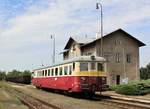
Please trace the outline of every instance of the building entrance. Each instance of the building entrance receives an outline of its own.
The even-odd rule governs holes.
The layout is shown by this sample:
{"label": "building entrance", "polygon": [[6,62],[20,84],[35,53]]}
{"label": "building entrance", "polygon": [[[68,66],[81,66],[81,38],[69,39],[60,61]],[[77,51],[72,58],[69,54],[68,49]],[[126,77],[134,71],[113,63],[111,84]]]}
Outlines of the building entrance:
{"label": "building entrance", "polygon": [[119,85],[120,83],[120,75],[116,75],[116,84]]}

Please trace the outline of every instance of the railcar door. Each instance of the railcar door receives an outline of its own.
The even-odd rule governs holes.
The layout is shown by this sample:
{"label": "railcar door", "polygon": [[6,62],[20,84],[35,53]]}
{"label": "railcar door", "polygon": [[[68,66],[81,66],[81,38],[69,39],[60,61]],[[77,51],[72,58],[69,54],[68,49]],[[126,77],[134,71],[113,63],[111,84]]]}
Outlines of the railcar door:
{"label": "railcar door", "polygon": [[99,88],[100,91],[102,91],[103,84],[102,77],[102,73],[104,70],[103,64],[101,63],[97,63],[97,68],[98,74],[97,81]]}

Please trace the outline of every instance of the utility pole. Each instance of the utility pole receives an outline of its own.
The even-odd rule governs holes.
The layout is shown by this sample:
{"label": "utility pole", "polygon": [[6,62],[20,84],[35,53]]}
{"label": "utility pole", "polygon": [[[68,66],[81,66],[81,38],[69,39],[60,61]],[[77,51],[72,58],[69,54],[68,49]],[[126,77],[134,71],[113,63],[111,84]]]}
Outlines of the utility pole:
{"label": "utility pole", "polygon": [[101,3],[96,3],[96,9],[100,9],[100,14],[101,12],[100,16],[101,20],[100,18],[100,29],[101,43],[101,54],[99,55],[103,56],[103,8]]}
{"label": "utility pole", "polygon": [[52,40],[53,38],[53,60],[52,61],[54,65],[55,62],[55,38],[52,34],[51,37]]}

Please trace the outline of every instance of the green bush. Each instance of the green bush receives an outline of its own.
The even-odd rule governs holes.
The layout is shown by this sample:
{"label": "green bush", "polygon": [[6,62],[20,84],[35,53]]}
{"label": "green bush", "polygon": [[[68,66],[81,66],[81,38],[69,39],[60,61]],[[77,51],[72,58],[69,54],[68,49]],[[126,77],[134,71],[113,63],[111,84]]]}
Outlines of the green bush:
{"label": "green bush", "polygon": [[109,91],[115,91],[118,86],[119,85],[111,85],[113,86],[109,86]]}
{"label": "green bush", "polygon": [[125,85],[120,85],[116,88],[115,92],[116,90],[116,93],[128,95],[141,95],[146,94],[143,90],[142,92],[143,88],[143,85],[140,85],[136,84],[138,85],[132,84],[127,84]]}
{"label": "green bush", "polygon": [[148,80],[134,81],[127,83],[129,84],[116,85],[110,86],[110,89],[111,91],[115,91],[116,93],[128,95],[142,95],[150,93],[150,79]]}
{"label": "green bush", "polygon": [[142,93],[146,94],[150,94],[150,89],[149,89],[142,90]]}

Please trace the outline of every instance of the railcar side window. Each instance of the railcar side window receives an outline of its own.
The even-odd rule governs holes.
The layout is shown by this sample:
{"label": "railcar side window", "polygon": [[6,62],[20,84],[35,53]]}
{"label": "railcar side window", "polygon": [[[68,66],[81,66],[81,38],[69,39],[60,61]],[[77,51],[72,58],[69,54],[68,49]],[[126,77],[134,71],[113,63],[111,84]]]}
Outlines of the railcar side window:
{"label": "railcar side window", "polygon": [[35,76],[39,77],[38,76],[38,70]]}
{"label": "railcar side window", "polygon": [[45,76],[47,76],[47,70],[45,70]]}
{"label": "railcar side window", "polygon": [[95,62],[92,62],[91,65],[91,70],[95,70],[96,69]]}
{"label": "railcar side window", "polygon": [[88,63],[82,62],[80,64],[80,71],[88,71]]}
{"label": "railcar side window", "polygon": [[39,76],[37,77],[41,76],[42,71],[39,71],[37,75]]}
{"label": "railcar side window", "polygon": [[62,75],[63,71],[62,67],[59,67],[59,75]]}
{"label": "railcar side window", "polygon": [[42,72],[42,76],[44,76],[44,69]]}
{"label": "railcar side window", "polygon": [[59,75],[58,74],[58,68],[55,68],[55,76]]}
{"label": "railcar side window", "polygon": [[71,75],[72,71],[72,66],[70,64],[69,69],[69,75]]}
{"label": "railcar side window", "polygon": [[68,66],[65,66],[64,69],[64,75],[67,75],[68,71]]}
{"label": "railcar side window", "polygon": [[104,70],[103,65],[102,63],[98,63],[98,71],[103,71]]}
{"label": "railcar side window", "polygon": [[75,63],[73,63],[73,72],[75,69]]}
{"label": "railcar side window", "polygon": [[48,69],[48,76],[50,76],[50,69]]}
{"label": "railcar side window", "polygon": [[53,77],[54,73],[54,69],[51,69],[51,74]]}

